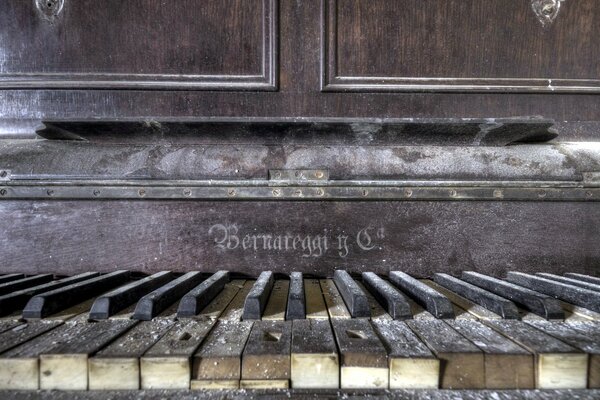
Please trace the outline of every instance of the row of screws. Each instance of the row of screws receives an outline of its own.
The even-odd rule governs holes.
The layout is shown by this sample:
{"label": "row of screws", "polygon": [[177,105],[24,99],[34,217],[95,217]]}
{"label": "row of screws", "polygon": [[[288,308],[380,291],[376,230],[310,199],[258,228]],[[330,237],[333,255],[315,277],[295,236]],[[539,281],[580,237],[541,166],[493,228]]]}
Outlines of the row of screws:
{"label": "row of screws", "polygon": [[[495,189],[493,192],[493,198],[504,198],[504,191],[500,189]],[[271,189],[273,197],[280,197],[282,194],[282,190],[278,188]],[[403,193],[405,197],[409,198],[413,196],[413,189],[406,188]],[[538,198],[544,198],[548,195],[546,190],[540,189],[537,193]],[[231,188],[227,190],[228,197],[234,197],[238,194],[235,189]],[[182,190],[185,197],[191,197],[192,193],[192,189],[186,188]],[[318,196],[324,196],[326,192],[321,188],[317,188],[314,193]],[[293,195],[300,197],[304,196],[304,192],[300,189],[295,189]],[[450,196],[454,198],[458,196],[458,192],[452,188],[448,193]],[[138,192],[139,197],[146,197],[146,189],[139,189]],[[54,196],[55,193],[53,189],[47,189],[45,193],[49,196]],[[591,198],[595,194],[589,190],[584,193],[587,198]],[[101,192],[99,189],[94,189],[92,193],[96,197],[100,196]],[[5,196],[8,191],[4,188],[0,188],[0,196]],[[363,189],[361,194],[365,197],[369,195],[369,191],[367,189]]]}

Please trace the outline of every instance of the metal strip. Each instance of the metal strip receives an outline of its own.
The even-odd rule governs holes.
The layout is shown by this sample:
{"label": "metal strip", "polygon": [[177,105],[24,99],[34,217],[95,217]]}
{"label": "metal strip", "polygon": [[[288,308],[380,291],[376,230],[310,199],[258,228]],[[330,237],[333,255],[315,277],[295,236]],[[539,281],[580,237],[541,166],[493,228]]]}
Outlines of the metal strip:
{"label": "metal strip", "polygon": [[319,200],[327,201],[344,200],[380,201],[423,200],[464,201],[468,200],[491,201],[600,201],[600,187],[587,187],[569,185],[555,186],[543,184],[524,186],[482,185],[458,186],[414,186],[410,185],[394,186],[359,185],[349,186],[328,185],[316,186],[270,186],[266,184],[252,186],[222,185],[201,186],[172,184],[155,185],[138,182],[134,185],[112,184],[91,184],[87,182],[83,185],[48,183],[36,185],[15,184],[11,182],[0,187],[0,200],[29,199],[117,199],[136,200],[143,199],[206,200]]}

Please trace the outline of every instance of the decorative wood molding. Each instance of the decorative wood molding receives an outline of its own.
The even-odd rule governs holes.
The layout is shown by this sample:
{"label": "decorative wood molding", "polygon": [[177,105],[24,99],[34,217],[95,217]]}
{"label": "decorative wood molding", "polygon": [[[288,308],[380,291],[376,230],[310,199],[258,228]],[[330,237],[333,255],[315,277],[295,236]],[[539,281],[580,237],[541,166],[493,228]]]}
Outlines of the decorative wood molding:
{"label": "decorative wood molding", "polygon": [[257,75],[179,74],[92,73],[30,73],[0,74],[0,89],[125,89],[196,90],[223,90],[274,91],[278,90],[278,27],[279,21],[278,0],[263,0],[262,61],[262,73]]}
{"label": "decorative wood molding", "polygon": [[600,93],[600,79],[595,79],[503,78],[414,77],[388,76],[344,76],[339,73],[339,60],[337,56],[337,0],[321,0],[321,38],[322,42],[321,53],[321,91],[328,92],[488,92],[545,93]]}

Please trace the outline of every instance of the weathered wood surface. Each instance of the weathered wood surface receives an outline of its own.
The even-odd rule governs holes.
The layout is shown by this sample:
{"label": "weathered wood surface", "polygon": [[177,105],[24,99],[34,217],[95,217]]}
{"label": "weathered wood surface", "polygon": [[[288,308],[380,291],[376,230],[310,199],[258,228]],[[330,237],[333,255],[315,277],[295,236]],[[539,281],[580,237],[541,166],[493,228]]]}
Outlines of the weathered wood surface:
{"label": "weathered wood surface", "polygon": [[431,350],[441,362],[441,371],[440,387],[449,389],[472,388],[485,388],[484,356],[482,351],[470,341],[461,335],[442,320],[413,320],[405,322]]}
{"label": "weathered wood surface", "polygon": [[476,321],[446,321],[450,326],[469,340],[483,351],[485,368],[485,387],[489,389],[535,389],[535,378],[534,355],[489,327]]}
{"label": "weathered wood surface", "polygon": [[357,284],[347,271],[343,270],[334,270],[333,280],[352,318],[367,318],[371,316],[369,303],[363,288],[359,287]]}
{"label": "weathered wood surface", "polygon": [[157,315],[165,310],[189,291],[197,285],[203,280],[202,274],[198,271],[191,271],[173,280],[142,297],[137,303],[133,318],[141,320],[150,320]]}
{"label": "weathered wood surface", "polygon": [[585,388],[587,384],[588,356],[576,348],[547,334],[523,321],[503,320],[501,321],[485,321],[485,324],[491,327],[536,355],[535,356],[536,380],[536,388],[547,389],[565,388],[580,389]]}
{"label": "weathered wood surface", "polygon": [[244,302],[244,307],[242,317],[245,320],[260,320],[265,308],[274,284],[274,277],[272,271],[262,271],[254,283]]}
{"label": "weathered wood surface", "polygon": [[362,283],[371,293],[376,300],[384,307],[393,319],[407,319],[412,317],[411,313],[410,306],[405,295],[396,289],[388,282],[371,272],[362,272]]}
{"label": "weathered wood surface", "polygon": [[332,319],[331,321],[340,355],[340,388],[387,388],[389,384],[389,369],[386,349],[372,327],[369,321],[362,319]]}
{"label": "weathered wood surface", "polygon": [[223,289],[230,279],[228,271],[218,271],[209,278],[183,296],[178,307],[178,317],[187,317],[196,315],[208,305]]}
{"label": "weathered wood surface", "polygon": [[335,338],[329,321],[316,319],[306,319],[302,320],[294,320],[292,326],[291,361],[291,388],[339,388],[340,374],[340,367]]}
{"label": "weathered wood surface", "polygon": [[51,350],[44,351],[39,358],[40,378],[40,390],[88,390],[88,357],[99,351],[112,341],[120,336],[135,325],[138,321],[128,320],[115,320],[87,324],[87,329],[80,334],[59,345],[53,346]]}
{"label": "weathered wood surface", "polygon": [[97,298],[92,306],[90,313],[90,319],[106,319],[127,307],[137,302],[142,297],[158,288],[173,279],[173,274],[169,271],[162,271],[120,287]]}
{"label": "weathered wood surface", "polygon": [[193,361],[192,376],[194,380],[213,381],[227,381],[234,380],[239,381],[241,378],[241,363],[243,351],[252,328],[253,322],[249,321],[219,321],[206,338],[200,348],[194,355]]}
{"label": "weathered wood surface", "polygon": [[389,368],[390,368],[389,383],[390,389],[409,388],[425,389],[430,388],[437,388],[440,382],[440,361],[436,359],[428,348],[408,327],[404,322],[379,320],[373,322],[373,327],[381,339],[388,352]]}
{"label": "weathered wood surface", "polygon": [[291,355],[292,325],[292,321],[256,321],[253,326],[242,354],[242,380],[288,380],[291,375]]}
{"label": "weathered wood surface", "polygon": [[398,271],[391,271],[389,275],[390,281],[401,290],[411,295],[412,299],[437,318],[455,318],[455,313],[452,304],[445,296],[430,287],[404,272]]}
{"label": "weathered wood surface", "polygon": [[190,360],[215,323],[215,320],[199,320],[179,321],[157,342],[148,350],[140,360],[140,376],[142,389],[184,389],[190,387],[191,371]]}
{"label": "weathered wood surface", "polygon": [[[597,121],[597,96],[590,94],[557,94],[562,79],[584,79],[583,83],[592,84],[598,79],[597,21],[598,13],[593,0],[580,0],[576,4],[564,3],[556,20],[550,27],[542,27],[528,1],[507,5],[504,0],[456,2],[439,6],[437,0],[388,2],[336,1],[312,2],[308,5],[290,1],[245,1],[210,2],[208,7],[199,7],[197,0],[166,8],[159,0],[115,6],[115,1],[99,5],[87,0],[67,5],[54,21],[36,10],[34,2],[4,1],[0,14],[2,53],[10,56],[0,70],[1,77],[15,73],[64,73],[69,80],[91,78],[77,74],[90,73],[101,87],[110,87],[117,80],[141,78],[139,74],[151,74],[150,84],[168,74],[192,75],[191,80],[207,86],[206,75],[225,75],[205,91],[172,90],[177,82],[164,82],[160,93],[144,90],[5,90],[0,93],[0,114],[7,119],[50,117],[56,119],[91,117],[99,119],[133,118],[156,119],[205,116],[274,117],[325,116],[348,118],[369,115],[376,117],[473,117],[541,115],[561,120]],[[414,79],[451,78],[435,93],[426,93],[417,85],[418,93],[405,93],[393,84],[404,77]],[[499,80],[522,84],[525,91],[530,79],[536,79],[538,89],[548,94],[488,93]],[[276,80],[278,91],[273,93],[226,91],[240,86],[234,76],[243,75],[252,89],[257,80]],[[342,78],[350,80],[349,90],[362,90],[368,93],[320,92],[321,80],[327,90],[343,90],[330,87]],[[470,78],[482,84],[477,93],[469,93],[458,78]],[[267,32],[280,24],[273,42]],[[101,40],[94,34],[98,30],[105,32]],[[265,55],[272,45],[279,50]],[[444,93],[455,88],[462,93]],[[574,136],[578,129],[567,129]],[[148,27],[148,19],[156,22]]]}
{"label": "weathered wood surface", "polygon": [[309,319],[329,319],[328,309],[323,295],[323,291],[318,279],[305,279],[304,283],[306,303],[306,317]]}
{"label": "weathered wood surface", "polygon": [[142,321],[127,332],[105,347],[88,360],[89,390],[136,390],[140,388],[140,357],[173,327],[174,322],[161,319],[151,321]]}
{"label": "weathered wood surface", "polygon": [[[363,272],[355,266],[368,265],[371,271],[384,275],[396,267],[416,277],[429,277],[435,272],[460,273],[464,268],[499,276],[511,269],[534,272],[552,265],[561,265],[560,269],[592,274],[600,257],[600,248],[595,245],[600,224],[600,209],[594,203],[514,202],[239,202],[145,201],[52,201],[44,202],[0,201],[0,229],[10,233],[0,238],[0,253],[6,261],[2,272],[59,272],[74,274],[91,270],[112,271],[115,267],[154,272],[166,269],[178,271],[187,270],[215,271],[226,265],[243,266],[242,271],[256,277],[265,268],[280,272],[300,271],[321,276],[331,276],[341,261],[348,264],[348,272]],[[284,236],[288,233],[292,236],[287,250],[270,250],[261,235]],[[343,245],[338,251],[338,235],[347,236],[348,254]],[[310,248],[300,242],[309,236],[314,244]],[[536,246],[536,262],[531,261],[531,246]],[[324,250],[324,235],[328,236],[329,251]],[[293,250],[293,240],[296,236],[300,241]],[[253,235],[257,238],[257,251],[254,250]],[[503,237],[502,246],[493,238]],[[493,236],[488,226],[496,226]],[[364,249],[357,243],[357,235]],[[372,239],[370,245],[365,233]]]}

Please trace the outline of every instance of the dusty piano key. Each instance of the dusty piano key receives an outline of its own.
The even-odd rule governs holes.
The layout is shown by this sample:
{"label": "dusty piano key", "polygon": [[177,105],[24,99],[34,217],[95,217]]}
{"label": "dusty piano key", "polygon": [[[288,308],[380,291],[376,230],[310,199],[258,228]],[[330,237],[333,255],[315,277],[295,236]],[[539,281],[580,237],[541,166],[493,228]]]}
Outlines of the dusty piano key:
{"label": "dusty piano key", "polygon": [[441,376],[440,383],[442,389],[485,389],[484,358],[483,352],[476,346],[443,321],[439,320],[410,320],[405,322],[411,329],[433,352],[441,362]]}
{"label": "dusty piano key", "polygon": [[216,320],[188,320],[178,322],[156,343],[148,350],[140,360],[141,389],[186,389],[190,388],[191,373],[190,360],[214,324]]}
{"label": "dusty piano key", "polygon": [[441,318],[445,319],[450,318],[454,318],[455,314],[452,304],[447,298],[440,293],[416,279],[403,272],[397,271],[393,271],[389,273],[389,278],[391,282],[402,290],[410,294],[416,302],[423,306],[427,311],[437,318]]}
{"label": "dusty piano key", "polygon": [[[242,363],[240,387],[244,388],[251,384],[254,389],[263,386],[270,389],[272,383],[278,385],[282,381],[288,381],[290,378],[290,364],[291,341],[292,321],[256,321],[253,326],[242,355]],[[258,384],[265,381],[265,385]]]}
{"label": "dusty piano key", "polygon": [[252,289],[254,282],[250,280],[246,280],[231,301],[223,311],[219,317],[218,316],[219,320],[237,321],[241,320],[244,308],[245,300],[248,294]]}
{"label": "dusty piano key", "polygon": [[587,282],[594,284],[600,285],[600,277],[596,277],[588,275],[576,273],[565,273],[564,276],[569,278],[576,279],[580,281]]}
{"label": "dusty piano key", "polygon": [[371,323],[388,351],[389,379],[389,389],[437,389],[440,381],[440,362],[427,347],[408,327],[403,321],[384,321],[380,320]]}
{"label": "dusty piano key", "polygon": [[94,323],[87,323],[87,328],[77,336],[71,338],[66,342],[40,354],[40,389],[45,390],[88,390],[88,358],[132,327],[137,322],[130,320],[120,320],[118,321],[105,321]]}
{"label": "dusty piano key", "polygon": [[536,388],[543,389],[582,389],[586,387],[587,382],[588,356],[577,349],[551,336],[546,334],[523,321],[504,320],[500,321],[484,321],[489,326],[533,353],[535,357]]}
{"label": "dusty piano key", "polygon": [[220,317],[235,297],[239,291],[243,288],[246,281],[244,280],[232,280],[224,286],[223,290],[204,308],[193,318],[204,319],[216,319]]}
{"label": "dusty piano key", "polygon": [[278,279],[274,283],[273,287],[262,316],[262,320],[277,320],[281,321],[285,320],[286,310],[290,281]]}
{"label": "dusty piano key", "polygon": [[17,280],[22,279],[26,276],[25,275],[20,273],[15,273],[11,274],[7,274],[2,276],[0,276],[0,284],[3,284],[8,282]]}
{"label": "dusty piano key", "polygon": [[510,282],[495,278],[471,271],[464,271],[461,276],[463,280],[508,299],[514,302],[525,309],[542,317],[548,319],[557,319],[562,320],[565,316],[563,309],[557,300],[541,293],[529,289]]}
{"label": "dusty piano key", "polygon": [[140,364],[139,360],[146,351],[151,347],[172,328],[174,322],[165,320],[141,321],[135,326],[98,352],[95,356],[88,359],[89,390],[135,390],[140,388]]}
{"label": "dusty piano key", "polygon": [[4,295],[12,292],[28,288],[52,281],[54,275],[50,274],[43,274],[24,278],[0,284],[0,295]]}
{"label": "dusty piano key", "polygon": [[50,351],[54,348],[62,345],[83,334],[88,328],[88,324],[83,322],[63,324],[52,330],[51,330],[8,351],[0,354],[0,390],[39,390],[40,377],[39,358],[42,353]]}
{"label": "dusty piano key", "polygon": [[529,324],[542,331],[588,354],[589,359],[588,380],[588,388],[595,389],[600,388],[600,332],[597,324],[586,322],[582,323],[578,322],[566,322],[530,321]]}
{"label": "dusty piano key", "polygon": [[375,298],[383,306],[393,319],[398,320],[408,319],[412,318],[411,308],[407,298],[389,283],[378,276],[374,273],[370,272],[362,272],[362,282],[366,288]]}
{"label": "dusty piano key", "polygon": [[340,388],[379,389],[389,388],[389,370],[386,350],[384,346],[367,319],[332,319],[332,324],[340,355],[341,364],[340,371]]}
{"label": "dusty piano key", "polygon": [[274,284],[274,279],[272,271],[264,271],[259,276],[251,290],[246,297],[244,304],[244,308],[242,316],[242,320],[260,320]]}
{"label": "dusty piano key", "polygon": [[447,297],[453,304],[456,315],[456,319],[460,320],[471,319],[479,320],[480,319],[486,320],[487,319],[502,319],[501,316],[459,295],[436,283],[430,280],[425,279],[421,281]]}
{"label": "dusty piano key", "polygon": [[356,283],[347,271],[337,270],[334,273],[333,280],[352,318],[370,318],[370,308],[368,300],[364,292]]}
{"label": "dusty piano key", "polygon": [[0,353],[3,353],[34,338],[43,334],[57,327],[63,323],[60,321],[32,321],[26,323],[20,324],[11,328],[11,329],[5,331],[0,334]]}
{"label": "dusty piano key", "polygon": [[304,280],[301,272],[292,272],[290,275],[289,291],[287,305],[286,316],[286,320],[306,319],[305,295]]}
{"label": "dusty piano key", "polygon": [[367,298],[369,304],[371,317],[369,318],[373,321],[378,320],[392,320],[391,316],[375,298],[364,286],[361,282],[356,281],[356,283],[359,287],[365,294]]}
{"label": "dusty piano key", "polygon": [[591,283],[573,278],[565,277],[558,275],[547,273],[536,273],[537,276],[562,283],[581,287],[585,289],[592,290],[598,292],[600,291],[600,284]]}
{"label": "dusty piano key", "polygon": [[304,289],[306,304],[306,319],[329,319],[329,315],[319,280],[315,279],[304,279]]}
{"label": "dusty piano key", "polygon": [[141,298],[138,302],[132,318],[139,320],[150,320],[165,310],[202,281],[204,276],[199,272],[189,272],[155,290]]}
{"label": "dusty piano key", "polygon": [[180,302],[177,312],[177,317],[191,317],[196,315],[210,303],[223,289],[229,281],[229,272],[225,271],[218,271],[206,280],[184,295]]}
{"label": "dusty piano key", "polygon": [[224,389],[238,386],[241,378],[242,353],[253,325],[253,321],[218,321],[193,357],[191,389],[215,388]]}
{"label": "dusty piano key", "polygon": [[491,328],[476,321],[446,321],[450,326],[480,348],[484,355],[485,387],[489,389],[533,389],[535,385],[535,378],[534,357],[531,353]]}
{"label": "dusty piano key", "polygon": [[332,319],[337,318],[344,319],[348,319],[351,317],[349,312],[333,280],[329,279],[323,279],[319,281],[329,316]]}
{"label": "dusty piano key", "polygon": [[434,276],[434,282],[475,303],[497,314],[506,319],[519,319],[519,314],[516,305],[511,301],[481,288],[446,274],[436,273]]}
{"label": "dusty piano key", "polygon": [[545,278],[519,272],[512,271],[507,274],[507,280],[515,284],[523,286],[535,291],[540,292],[579,306],[587,308],[593,311],[600,312],[600,293],[592,290],[586,289],[576,286],[558,282]]}
{"label": "dusty piano key", "polygon": [[292,329],[291,362],[291,388],[310,389],[326,389],[339,387],[340,372],[339,359],[335,340],[329,321],[316,319],[293,320]]}
{"label": "dusty piano key", "polygon": [[81,274],[46,283],[17,291],[0,296],[0,315],[6,315],[12,312],[22,309],[31,298],[35,295],[50,291],[56,289],[99,276],[99,273],[95,272],[87,272]]}
{"label": "dusty piano key", "polygon": [[54,313],[58,312],[113,288],[125,282],[129,279],[129,271],[117,271],[102,276],[79,282],[46,292],[38,294],[31,298],[26,305],[23,311],[23,318],[43,318]]}
{"label": "dusty piano key", "polygon": [[168,282],[172,279],[172,273],[167,271],[162,271],[142,279],[130,283],[116,289],[97,298],[92,307],[90,313],[90,319],[106,319],[127,307],[135,303],[138,299]]}

